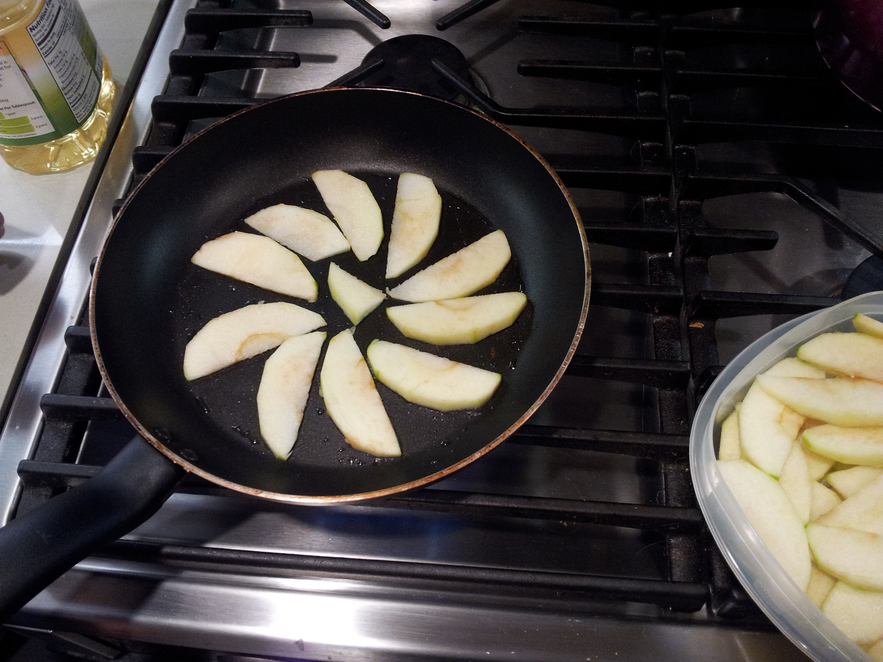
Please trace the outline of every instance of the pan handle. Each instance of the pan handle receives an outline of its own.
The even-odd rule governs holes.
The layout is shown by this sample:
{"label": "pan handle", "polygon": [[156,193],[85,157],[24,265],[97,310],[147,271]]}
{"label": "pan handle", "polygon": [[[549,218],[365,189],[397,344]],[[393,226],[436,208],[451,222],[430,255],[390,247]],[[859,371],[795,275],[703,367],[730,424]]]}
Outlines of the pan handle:
{"label": "pan handle", "polygon": [[51,499],[0,528],[0,623],[4,623],[33,597],[91,552],[128,532],[156,512],[186,472],[170,460],[139,436],[133,439],[97,474],[81,485]]}

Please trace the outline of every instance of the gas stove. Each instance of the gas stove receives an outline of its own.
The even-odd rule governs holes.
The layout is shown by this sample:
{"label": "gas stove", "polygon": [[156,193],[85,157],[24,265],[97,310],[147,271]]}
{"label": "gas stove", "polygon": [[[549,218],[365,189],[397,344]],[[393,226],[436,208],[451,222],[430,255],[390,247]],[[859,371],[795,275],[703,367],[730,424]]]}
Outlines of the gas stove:
{"label": "gas stove", "polygon": [[189,477],[153,518],[68,571],[10,620],[10,628],[87,659],[184,656],[202,659],[706,660],[803,660],[803,654],[774,629],[735,581],[709,535],[695,501],[686,458],[694,406],[723,364],[770,327],[877,285],[883,251],[880,173],[883,119],[834,80],[817,53],[812,32],[814,2],[764,3],[763,7],[723,8],[716,2],[591,3],[574,1],[435,2],[300,0],[285,3],[188,0],[163,4],[164,23],[116,137],[0,439],[0,505],[5,521],[95,474],[133,434],[102,386],[92,354],[85,306],[90,264],[99,251],[116,203],[170,151],[222,116],[275,96],[329,86],[396,86],[457,100],[509,126],[549,162],[573,194],[591,243],[592,293],[586,331],[567,373],[542,407],[512,438],[479,461],[427,488],[374,502],[318,508],[260,502]]}

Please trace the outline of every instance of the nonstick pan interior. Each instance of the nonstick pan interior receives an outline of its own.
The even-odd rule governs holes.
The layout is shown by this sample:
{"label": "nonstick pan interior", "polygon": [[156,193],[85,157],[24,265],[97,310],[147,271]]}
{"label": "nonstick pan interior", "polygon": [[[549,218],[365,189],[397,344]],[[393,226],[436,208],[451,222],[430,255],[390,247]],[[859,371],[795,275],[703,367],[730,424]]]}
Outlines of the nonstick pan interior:
{"label": "nonstick pan interior", "polygon": [[[124,206],[98,261],[92,295],[93,340],[105,380],[127,416],[153,444],[192,471],[232,488],[272,498],[318,502],[387,494],[437,478],[500,442],[538,406],[575,347],[588,304],[588,254],[580,220],[565,190],[543,162],[512,134],[483,117],[456,105],[415,94],[369,88],[315,91],[275,100],[221,121],[175,151],[139,187]],[[483,292],[523,289],[529,300],[528,308],[514,326],[473,346],[438,348],[405,339],[387,320],[382,306],[357,327],[355,336],[363,351],[375,336],[502,372],[503,384],[492,400],[480,410],[443,414],[410,404],[379,384],[381,395],[402,443],[402,458],[378,459],[350,448],[324,412],[316,376],[295,453],[286,463],[273,457],[260,440],[254,398],[266,353],[189,384],[181,372],[184,346],[196,330],[214,316],[254,302],[288,300],[324,314],[329,337],[350,325],[329,297],[326,279],[330,260],[378,288],[393,286],[418,270],[494,229],[504,229],[515,256],[498,281]],[[368,181],[383,211],[388,234],[398,173],[409,171],[431,176],[444,200],[440,234],[428,258],[397,280],[383,280],[386,249],[362,264],[351,253],[315,263],[303,260],[320,285],[319,301],[312,305],[198,269],[188,261],[203,242],[234,230],[250,231],[241,219],[268,205],[286,201],[328,213],[309,178],[315,170],[340,168]]]}

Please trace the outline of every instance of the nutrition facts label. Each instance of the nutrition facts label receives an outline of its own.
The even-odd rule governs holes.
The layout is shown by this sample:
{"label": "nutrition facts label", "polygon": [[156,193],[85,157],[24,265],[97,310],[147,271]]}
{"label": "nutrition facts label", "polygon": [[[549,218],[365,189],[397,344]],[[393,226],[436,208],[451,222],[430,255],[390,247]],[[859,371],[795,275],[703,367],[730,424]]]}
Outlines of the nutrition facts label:
{"label": "nutrition facts label", "polygon": [[19,139],[36,137],[53,132],[54,128],[12,55],[3,42],[0,42],[0,138]]}
{"label": "nutrition facts label", "polygon": [[79,5],[71,0],[47,0],[37,18],[26,28],[77,121],[82,123],[94,109],[100,89],[100,74],[93,68],[102,61],[97,55],[97,47]]}

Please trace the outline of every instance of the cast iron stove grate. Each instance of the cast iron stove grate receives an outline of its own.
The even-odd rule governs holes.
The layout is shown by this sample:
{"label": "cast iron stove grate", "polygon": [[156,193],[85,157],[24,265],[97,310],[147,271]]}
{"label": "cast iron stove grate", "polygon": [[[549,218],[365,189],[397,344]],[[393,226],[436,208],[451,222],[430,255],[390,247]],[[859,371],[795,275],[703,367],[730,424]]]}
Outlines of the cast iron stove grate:
{"label": "cast iron stove grate", "polygon": [[[547,3],[554,16],[508,16],[521,38],[617,42],[617,57],[586,47],[586,60],[535,58],[512,64],[524,80],[563,81],[621,91],[625,104],[611,113],[585,104],[514,106],[495,100],[493,79],[485,87],[437,59],[429,61],[439,81],[473,106],[531,138],[533,130],[611,136],[628,145],[628,158],[616,163],[587,154],[544,153],[577,200],[592,247],[593,283],[586,335],[560,386],[539,413],[503,446],[476,465],[429,488],[369,504],[316,510],[261,504],[188,477],[181,492],[216,497],[235,509],[290,513],[317,531],[337,527],[359,537],[363,520],[394,535],[404,526],[419,529],[423,558],[385,556],[369,543],[362,554],[333,555],[315,550],[253,549],[127,538],[112,544],[98,556],[218,572],[228,569],[247,575],[349,579],[384,585],[392,592],[429,592],[446,600],[644,619],[735,624],[746,629],[771,628],[733,578],[711,540],[695,502],[687,461],[688,434],[695,404],[721,367],[719,328],[733,320],[797,315],[837,303],[840,290],[816,286],[738,291],[720,287],[714,267],[729,256],[775,254],[781,233],[751,222],[744,226],[717,223],[730,217],[714,202],[786,196],[823,226],[824,236],[860,256],[883,255],[883,244],[861,216],[856,222],[836,204],[842,191],[880,192],[863,172],[881,161],[883,122],[840,88],[814,57],[811,30],[813,2],[781,2],[761,9],[719,10],[719,3],[629,3],[627,10],[600,10],[581,18],[565,18],[565,3]],[[273,10],[232,2],[201,2],[187,15],[187,37],[171,57],[167,90],[154,100],[152,135],[134,154],[135,183],[164,156],[205,123],[260,101],[240,90],[220,97],[212,74],[299,66],[300,54],[243,47],[236,26],[247,25],[259,42],[278,29],[311,30],[314,16],[302,10]],[[84,317],[67,331],[68,359],[56,391],[43,397],[44,430],[34,459],[21,463],[22,511],[95,473],[118,446],[103,439],[127,440],[129,429],[101,386]],[[474,554],[438,553],[426,540],[489,548]],[[378,70],[368,59],[342,80],[359,86]],[[595,202],[595,194],[629,206],[617,215]],[[473,5],[457,15],[464,25],[482,18]],[[754,330],[736,342],[742,347],[764,330]],[[743,155],[762,151],[762,168]],[[809,110],[800,104],[807,98],[826,100]],[[638,337],[623,344],[614,338],[620,333]],[[634,406],[625,413],[618,408],[622,399]]]}

